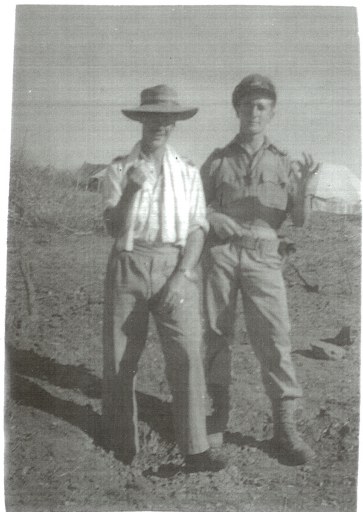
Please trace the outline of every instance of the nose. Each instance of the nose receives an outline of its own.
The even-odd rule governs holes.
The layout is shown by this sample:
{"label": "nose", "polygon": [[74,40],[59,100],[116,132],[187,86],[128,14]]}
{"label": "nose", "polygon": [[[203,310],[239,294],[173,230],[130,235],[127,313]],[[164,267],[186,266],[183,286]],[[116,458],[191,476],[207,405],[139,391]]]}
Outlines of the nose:
{"label": "nose", "polygon": [[149,129],[153,132],[157,132],[163,130],[163,126],[162,123],[161,123],[156,122],[149,125]]}
{"label": "nose", "polygon": [[251,108],[251,114],[253,117],[257,117],[259,113],[259,110],[257,105],[253,105]]}

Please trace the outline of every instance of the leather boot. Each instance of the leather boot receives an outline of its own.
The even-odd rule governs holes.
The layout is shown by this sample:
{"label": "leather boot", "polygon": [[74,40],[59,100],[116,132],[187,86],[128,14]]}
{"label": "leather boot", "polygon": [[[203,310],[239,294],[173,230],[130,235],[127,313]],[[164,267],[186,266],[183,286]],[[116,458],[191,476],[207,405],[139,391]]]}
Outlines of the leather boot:
{"label": "leather boot", "polygon": [[213,411],[212,415],[207,417],[207,431],[209,444],[211,448],[217,448],[223,445],[223,432],[226,430],[229,418],[230,400],[229,387],[215,384],[210,384],[208,387],[208,392],[212,402]]}
{"label": "leather boot", "polygon": [[305,442],[301,437],[297,430],[294,415],[296,408],[296,400],[288,398],[272,401],[274,436],[272,442],[274,447],[280,456],[287,458],[291,465],[299,465],[304,464],[315,457],[315,453]]}

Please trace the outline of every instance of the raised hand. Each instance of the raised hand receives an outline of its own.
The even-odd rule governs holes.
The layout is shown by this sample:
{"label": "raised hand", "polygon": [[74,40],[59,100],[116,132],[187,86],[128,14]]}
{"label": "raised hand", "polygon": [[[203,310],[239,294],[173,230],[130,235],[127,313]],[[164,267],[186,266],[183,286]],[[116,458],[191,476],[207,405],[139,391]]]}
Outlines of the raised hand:
{"label": "raised hand", "polygon": [[293,160],[291,163],[291,168],[297,181],[302,185],[306,185],[310,178],[318,172],[320,165],[319,163],[315,163],[313,158],[311,154],[307,154],[303,152],[302,154],[303,158],[302,160]]}
{"label": "raised hand", "polygon": [[299,227],[303,226],[311,211],[309,202],[307,198],[309,195],[310,180],[319,170],[320,164],[315,162],[310,154],[302,153],[303,158],[300,160],[295,160],[291,162],[291,172],[293,173],[295,184],[293,188],[294,190],[294,204],[290,213],[294,224]]}

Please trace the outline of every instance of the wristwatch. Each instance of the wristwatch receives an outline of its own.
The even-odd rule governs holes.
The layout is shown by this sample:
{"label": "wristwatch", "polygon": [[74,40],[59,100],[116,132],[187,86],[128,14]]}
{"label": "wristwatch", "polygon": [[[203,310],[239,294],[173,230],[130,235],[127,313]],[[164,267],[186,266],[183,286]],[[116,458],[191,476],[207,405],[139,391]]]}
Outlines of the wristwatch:
{"label": "wristwatch", "polygon": [[196,275],[195,271],[192,271],[186,268],[181,267],[177,269],[177,272],[179,272],[183,274],[189,281],[195,281],[197,276]]}

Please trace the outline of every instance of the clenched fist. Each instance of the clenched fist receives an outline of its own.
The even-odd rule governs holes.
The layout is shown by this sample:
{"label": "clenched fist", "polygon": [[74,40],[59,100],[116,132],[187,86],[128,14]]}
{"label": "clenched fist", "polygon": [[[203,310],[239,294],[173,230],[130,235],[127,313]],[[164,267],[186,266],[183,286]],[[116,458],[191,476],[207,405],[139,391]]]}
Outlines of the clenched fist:
{"label": "clenched fist", "polygon": [[131,183],[135,185],[139,188],[141,188],[147,177],[147,169],[145,164],[143,161],[139,161],[138,163],[128,169],[127,174],[128,178]]}

